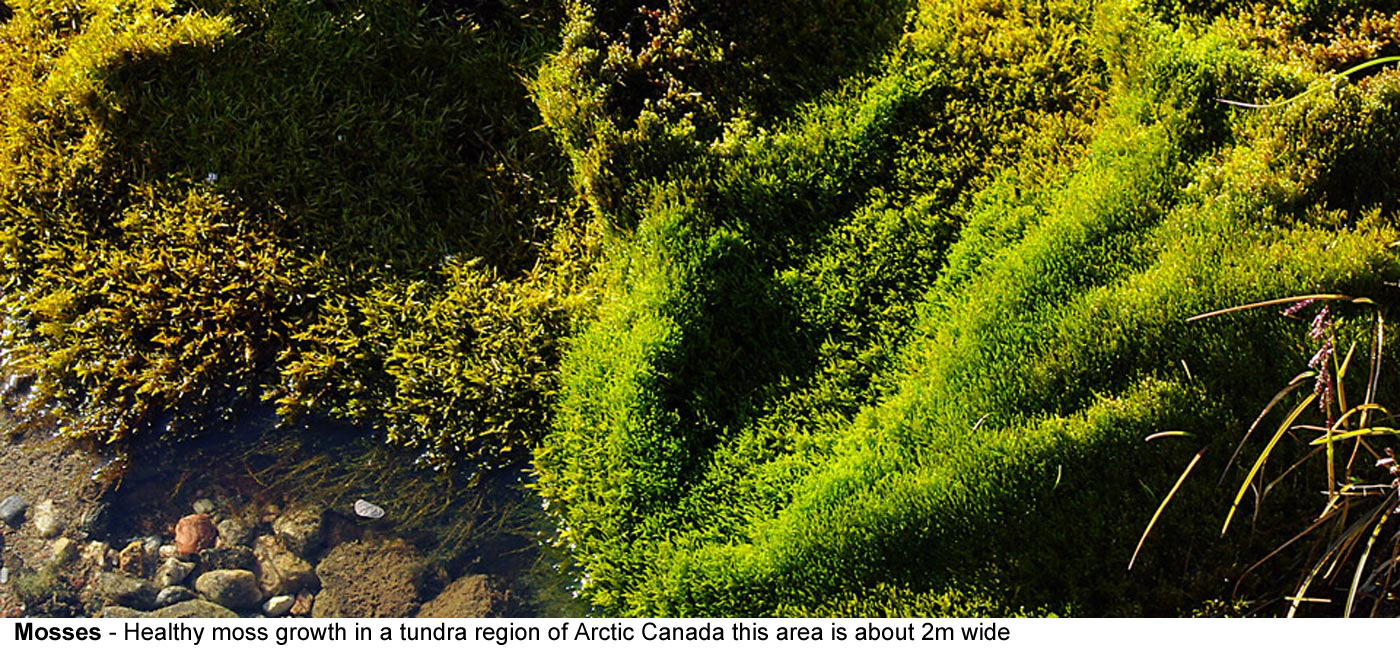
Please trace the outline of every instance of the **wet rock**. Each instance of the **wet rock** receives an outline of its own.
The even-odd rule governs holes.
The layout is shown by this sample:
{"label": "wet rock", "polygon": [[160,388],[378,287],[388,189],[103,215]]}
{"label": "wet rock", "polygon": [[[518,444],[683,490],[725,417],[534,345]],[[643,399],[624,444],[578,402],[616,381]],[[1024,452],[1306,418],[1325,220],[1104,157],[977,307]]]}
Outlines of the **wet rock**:
{"label": "wet rock", "polygon": [[107,560],[110,547],[106,542],[96,541],[88,543],[83,549],[81,555],[81,561],[99,571],[105,570],[110,566]]}
{"label": "wet rock", "polygon": [[55,540],[51,548],[50,560],[54,565],[59,566],[69,563],[78,557],[79,553],[79,549],[77,543],[69,537],[61,537]]}
{"label": "wet rock", "polygon": [[52,538],[57,536],[62,532],[63,526],[60,513],[52,499],[48,499],[35,506],[31,520],[39,535],[44,538]]}
{"label": "wet rock", "polygon": [[308,616],[312,613],[315,599],[315,594],[308,590],[303,590],[297,593],[293,604],[288,613],[292,616],[303,617]]}
{"label": "wet rock", "polygon": [[290,551],[277,537],[270,535],[258,536],[253,551],[257,561],[260,586],[265,594],[273,595],[292,594],[300,590],[316,588],[319,584],[314,571],[310,564]]}
{"label": "wet rock", "polygon": [[469,575],[454,581],[435,598],[422,606],[417,615],[424,618],[466,618],[499,617],[509,615],[512,605],[511,595],[499,579],[484,575]]}
{"label": "wet rock", "polygon": [[181,584],[191,573],[196,565],[190,562],[185,562],[173,557],[165,560],[156,571],[155,578],[157,584],[164,587]]}
{"label": "wet rock", "polygon": [[257,606],[262,599],[255,575],[250,571],[242,569],[208,571],[200,575],[195,584],[196,590],[206,598],[220,605],[233,609],[243,609]]}
{"label": "wet rock", "polygon": [[140,540],[133,540],[118,554],[118,568],[121,572],[140,577],[146,574],[146,557],[144,545]]}
{"label": "wet rock", "polygon": [[160,549],[165,542],[160,536],[150,535],[140,539],[147,559],[157,559]]}
{"label": "wet rock", "polygon": [[365,538],[366,530],[366,524],[376,523],[374,521],[361,519],[332,512],[325,517],[324,532],[324,546],[332,548],[346,543],[359,541]]}
{"label": "wet rock", "polygon": [[175,533],[175,544],[177,554],[185,556],[194,555],[205,549],[214,547],[217,537],[217,531],[207,514],[192,514],[181,518],[177,523]]}
{"label": "wet rock", "polygon": [[251,571],[257,571],[258,563],[252,550],[244,546],[224,546],[202,550],[199,554],[199,567],[201,571],[240,569]]}
{"label": "wet rock", "polygon": [[212,514],[215,509],[215,505],[212,500],[206,498],[202,498],[195,501],[192,505],[193,511],[198,514]]}
{"label": "wet rock", "polygon": [[294,596],[284,594],[270,598],[263,604],[262,610],[265,615],[271,617],[280,617],[286,615],[291,609],[295,602]]}
{"label": "wet rock", "polygon": [[303,557],[309,557],[319,549],[324,539],[324,510],[319,507],[304,504],[290,508],[278,515],[272,524],[274,534],[292,552]]}
{"label": "wet rock", "polygon": [[110,526],[111,516],[111,507],[109,503],[102,501],[88,506],[81,514],[77,523],[77,531],[88,538],[100,537],[106,535]]}
{"label": "wet rock", "polygon": [[175,545],[171,544],[162,544],[157,551],[157,556],[159,560],[164,560],[176,557],[177,555],[177,551]]}
{"label": "wet rock", "polygon": [[353,511],[358,516],[369,519],[381,519],[385,514],[384,508],[362,499],[357,499],[353,505]]}
{"label": "wet rock", "polygon": [[423,564],[420,556],[402,540],[356,542],[340,545],[332,549],[315,569],[323,587],[315,599],[312,614],[317,617],[387,617],[400,618],[413,616],[420,604],[416,584]]}
{"label": "wet rock", "polygon": [[124,574],[110,571],[102,571],[95,578],[96,593],[104,600],[113,604],[145,610],[153,609],[158,590],[154,584],[145,580]]}
{"label": "wet rock", "polygon": [[160,608],[197,598],[197,594],[193,591],[185,587],[176,585],[177,586],[168,586],[160,590],[155,599],[155,607]]}
{"label": "wet rock", "polygon": [[132,608],[114,605],[101,608],[96,617],[99,618],[144,618],[150,615],[148,613]]}
{"label": "wet rock", "polygon": [[239,618],[238,614],[227,608],[205,600],[189,600],[167,606],[150,613],[148,616],[152,618]]}
{"label": "wet rock", "polygon": [[231,517],[217,523],[217,528],[220,545],[241,546],[247,546],[252,542],[253,530],[247,526],[239,519]]}
{"label": "wet rock", "polygon": [[24,515],[29,505],[27,501],[21,496],[17,495],[10,495],[0,501],[0,520],[12,527],[18,527],[23,521]]}

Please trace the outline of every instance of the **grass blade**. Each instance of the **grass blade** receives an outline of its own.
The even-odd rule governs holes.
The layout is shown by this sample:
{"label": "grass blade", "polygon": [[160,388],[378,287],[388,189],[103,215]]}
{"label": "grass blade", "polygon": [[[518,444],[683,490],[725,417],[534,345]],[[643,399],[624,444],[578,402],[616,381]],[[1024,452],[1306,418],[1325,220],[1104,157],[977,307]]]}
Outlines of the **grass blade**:
{"label": "grass blade", "polygon": [[1368,436],[1389,435],[1400,434],[1400,430],[1387,427],[1369,427],[1358,429],[1331,434],[1326,434],[1310,441],[1309,445],[1320,445],[1329,443],[1335,441]]}
{"label": "grass blade", "polygon": [[1276,393],[1252,423],[1240,440],[1222,472],[1219,482],[1222,483],[1247,442],[1264,418],[1271,412],[1274,407],[1293,391],[1302,386],[1315,374],[1311,370],[1297,375],[1292,382]]}
{"label": "grass blade", "polygon": [[[1358,562],[1348,593],[1348,597],[1344,613],[1344,618],[1350,618],[1357,590],[1368,559],[1375,542],[1388,518],[1390,511],[1386,508],[1382,508],[1382,512],[1374,528],[1363,553]],[[1388,506],[1391,499],[1387,499],[1382,506]]]}
{"label": "grass blade", "polygon": [[1142,535],[1128,564],[1127,570],[1131,571],[1136,559],[1143,547],[1148,536],[1167,506],[1186,478],[1202,457],[1207,449],[1203,448],[1193,457],[1163,500],[1150,520]]}
{"label": "grass blade", "polygon": [[1249,486],[1264,464],[1277,443],[1297,419],[1303,411],[1316,397],[1315,393],[1307,396],[1291,411],[1263,450],[1246,477],[1233,501],[1221,530],[1221,536],[1225,534]]}
{"label": "grass blade", "polygon": [[1350,301],[1357,300],[1351,296],[1340,294],[1306,294],[1301,295],[1269,300],[1226,308],[1193,316],[1187,319],[1188,323],[1211,318],[1217,316],[1270,306],[1289,304],[1306,300],[1316,300],[1325,301],[1329,300]]}

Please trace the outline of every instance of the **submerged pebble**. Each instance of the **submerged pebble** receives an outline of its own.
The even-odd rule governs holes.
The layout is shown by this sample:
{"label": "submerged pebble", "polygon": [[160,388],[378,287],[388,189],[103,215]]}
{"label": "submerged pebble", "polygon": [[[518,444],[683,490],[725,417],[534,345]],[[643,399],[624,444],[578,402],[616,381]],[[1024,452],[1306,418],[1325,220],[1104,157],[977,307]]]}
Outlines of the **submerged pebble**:
{"label": "submerged pebble", "polygon": [[384,509],[363,499],[357,499],[354,504],[354,512],[361,517],[371,519],[377,519],[382,518],[385,514]]}
{"label": "submerged pebble", "polygon": [[17,527],[22,522],[24,514],[29,504],[22,496],[16,495],[11,495],[4,498],[0,503],[0,520],[13,527]]}
{"label": "submerged pebble", "polygon": [[52,499],[48,499],[35,506],[32,522],[40,536],[44,538],[52,538],[58,536],[64,527],[58,510]]}

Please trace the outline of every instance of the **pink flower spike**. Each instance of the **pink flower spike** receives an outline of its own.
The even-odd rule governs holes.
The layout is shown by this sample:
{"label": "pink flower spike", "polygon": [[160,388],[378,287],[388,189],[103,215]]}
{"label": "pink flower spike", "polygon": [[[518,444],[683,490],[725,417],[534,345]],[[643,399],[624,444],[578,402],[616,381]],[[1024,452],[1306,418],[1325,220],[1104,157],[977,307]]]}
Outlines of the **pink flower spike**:
{"label": "pink flower spike", "polygon": [[1302,300],[1291,305],[1282,312],[1282,315],[1286,317],[1290,317],[1295,315],[1307,307],[1313,304],[1317,299],[1308,299]]}

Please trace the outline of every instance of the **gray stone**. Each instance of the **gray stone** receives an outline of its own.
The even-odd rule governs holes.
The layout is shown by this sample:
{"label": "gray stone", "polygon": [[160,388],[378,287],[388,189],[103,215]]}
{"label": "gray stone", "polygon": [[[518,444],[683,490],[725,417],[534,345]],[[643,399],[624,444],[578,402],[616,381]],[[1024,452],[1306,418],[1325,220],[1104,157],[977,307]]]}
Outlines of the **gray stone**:
{"label": "gray stone", "polygon": [[63,525],[60,514],[52,499],[48,499],[35,506],[31,520],[40,537],[47,538],[57,537],[62,531]]}
{"label": "gray stone", "polygon": [[104,606],[95,617],[100,618],[144,618],[150,615],[146,612],[127,607],[119,606]]}
{"label": "gray stone", "polygon": [[111,516],[111,506],[105,500],[88,506],[81,514],[77,523],[77,531],[89,538],[100,537],[108,532]]}
{"label": "gray stone", "polygon": [[308,557],[316,552],[324,541],[324,530],[325,520],[323,508],[303,504],[288,509],[278,516],[272,523],[273,532],[288,549],[299,556]]}
{"label": "gray stone", "polygon": [[168,587],[183,583],[195,568],[195,564],[191,562],[184,562],[172,557],[165,560],[156,571],[155,578],[157,584],[163,587]]}
{"label": "gray stone", "polygon": [[173,604],[197,598],[197,594],[193,591],[185,587],[176,585],[178,586],[168,586],[162,589],[157,595],[155,601],[155,606],[159,608],[166,607]]}
{"label": "gray stone", "polygon": [[259,536],[254,545],[254,554],[258,563],[259,584],[265,594],[272,595],[293,594],[302,589],[313,589],[319,587],[319,582],[311,565],[287,549],[277,537],[270,535]]}
{"label": "gray stone", "polygon": [[206,498],[202,498],[195,501],[192,506],[194,512],[198,514],[210,514],[215,510],[215,506],[212,500]]}
{"label": "gray stone", "polygon": [[227,608],[211,602],[202,600],[189,600],[167,606],[150,613],[148,617],[157,618],[239,618],[238,614]]}
{"label": "gray stone", "polygon": [[257,606],[262,599],[262,595],[257,583],[256,577],[251,571],[239,569],[209,571],[200,575],[195,584],[196,590],[206,598],[220,605],[233,609],[244,609]]}
{"label": "gray stone", "polygon": [[60,537],[54,541],[51,550],[50,560],[55,566],[59,566],[69,563],[78,557],[79,553],[79,549],[76,542],[70,538],[66,537]]}
{"label": "gray stone", "polygon": [[255,571],[258,565],[252,549],[245,546],[224,546],[199,551],[199,567],[201,571],[240,569]]}
{"label": "gray stone", "polygon": [[240,520],[234,517],[230,517],[218,523],[217,528],[219,536],[219,544],[230,546],[248,546],[253,540],[253,531]]}
{"label": "gray stone", "polygon": [[355,514],[361,517],[371,519],[381,519],[385,514],[384,508],[362,499],[357,499],[353,505],[353,510]]}
{"label": "gray stone", "polygon": [[12,527],[17,527],[22,523],[25,512],[30,504],[21,496],[17,495],[12,495],[0,500],[0,520]]}
{"label": "gray stone", "polygon": [[286,615],[291,609],[295,601],[295,596],[285,594],[269,598],[263,605],[262,610],[265,615],[269,617],[280,617]]}
{"label": "gray stone", "polygon": [[118,605],[145,610],[153,609],[158,591],[157,587],[149,581],[116,572],[104,571],[97,575],[95,581],[97,593],[108,602]]}
{"label": "gray stone", "polygon": [[110,547],[106,542],[96,541],[91,541],[83,549],[81,556],[83,562],[88,564],[98,570],[104,570],[109,567],[107,559]]}
{"label": "gray stone", "polygon": [[158,558],[159,550],[165,541],[160,537],[155,535],[150,535],[142,538],[143,550],[148,558]]}

